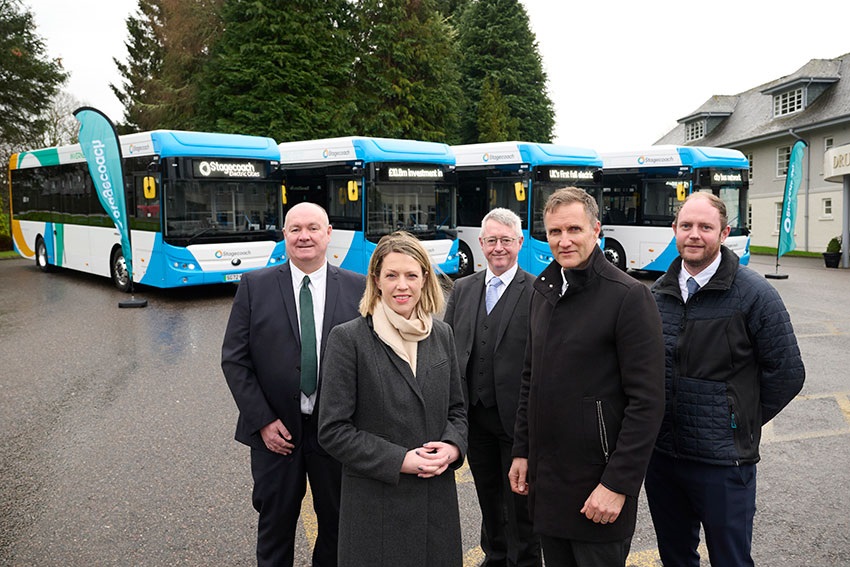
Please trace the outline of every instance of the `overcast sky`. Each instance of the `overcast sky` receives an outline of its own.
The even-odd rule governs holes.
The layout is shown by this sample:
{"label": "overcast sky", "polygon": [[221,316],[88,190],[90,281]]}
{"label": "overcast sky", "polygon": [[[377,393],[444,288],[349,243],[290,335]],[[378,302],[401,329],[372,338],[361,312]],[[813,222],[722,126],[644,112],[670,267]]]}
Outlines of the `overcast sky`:
{"label": "overcast sky", "polygon": [[[714,0],[710,3],[675,0],[591,0],[577,3],[564,0],[524,0],[549,79],[548,90],[556,111],[555,142],[605,151],[650,145],[676,126],[676,120],[691,113],[714,94],[734,95],[795,71],[811,59],[831,59],[850,52],[846,9],[832,0],[811,0],[803,3],[784,0],[768,3],[744,0]],[[62,58],[64,68],[72,73],[66,89],[82,103],[99,108],[117,122],[124,113],[108,85],[121,80],[111,58],[126,61],[126,17],[136,9],[138,0],[23,0],[35,14],[38,33],[46,42],[49,55]]]}

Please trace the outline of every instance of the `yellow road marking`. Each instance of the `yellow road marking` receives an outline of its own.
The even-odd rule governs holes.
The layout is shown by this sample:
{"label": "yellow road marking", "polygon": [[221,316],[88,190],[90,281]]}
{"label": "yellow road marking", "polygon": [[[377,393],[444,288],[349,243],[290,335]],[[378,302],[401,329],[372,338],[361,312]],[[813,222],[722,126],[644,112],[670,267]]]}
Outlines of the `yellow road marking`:
{"label": "yellow road marking", "polygon": [[[850,434],[850,392],[830,392],[828,393],[800,395],[795,398],[801,400],[834,399],[848,425],[846,429],[823,430],[780,436],[773,434],[773,422],[769,423],[763,428],[762,443],[773,443]],[[311,548],[315,545],[318,529],[317,522],[313,508],[312,495],[308,482],[307,491],[302,505],[301,516],[302,525]],[[661,562],[657,548],[630,552],[627,561],[627,567],[661,567]],[[463,560],[464,567],[473,567],[481,564],[484,558],[484,554],[479,545],[466,551]],[[470,483],[474,481],[471,472],[466,462],[455,473],[457,483]],[[705,544],[701,542],[698,551],[703,558],[708,556]]]}

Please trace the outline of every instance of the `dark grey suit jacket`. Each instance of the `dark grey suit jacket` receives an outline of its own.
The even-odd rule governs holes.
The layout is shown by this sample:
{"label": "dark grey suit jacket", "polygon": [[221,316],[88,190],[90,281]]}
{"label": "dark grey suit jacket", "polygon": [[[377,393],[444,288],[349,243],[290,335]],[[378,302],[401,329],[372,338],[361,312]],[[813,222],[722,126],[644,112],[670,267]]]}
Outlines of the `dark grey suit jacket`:
{"label": "dark grey suit jacket", "polygon": [[352,567],[404,565],[411,567],[462,565],[461,532],[454,470],[449,470],[436,477],[426,479],[400,472],[406,452],[428,441],[443,441],[458,446],[461,458],[449,465],[455,470],[462,465],[467,446],[467,423],[451,329],[441,321],[434,319],[431,334],[418,343],[416,373],[373,332],[371,318],[360,318],[333,329],[325,362],[325,387],[319,417],[319,441],[329,454],[343,464],[339,543],[340,563]]}
{"label": "dark grey suit jacket", "polygon": [[[235,439],[256,449],[264,449],[265,445],[259,433],[261,428],[279,418],[290,432],[296,445],[301,441],[300,379],[300,332],[289,262],[282,265],[245,273],[237,290],[223,341],[221,366],[239,411]],[[358,305],[365,288],[365,277],[329,264],[327,268],[327,282],[320,356],[324,355],[330,330],[336,325],[359,317]],[[314,414],[317,410],[321,394],[321,376],[325,369],[320,364],[319,393]]]}
{"label": "dark grey suit jacket", "polygon": [[[504,430],[512,437],[514,427],[528,331],[528,316],[532,287],[536,277],[518,267],[517,273],[500,300],[505,303],[494,349],[494,376],[497,407]],[[454,330],[458,362],[464,384],[467,403],[469,398],[466,372],[475,336],[475,328],[478,310],[485,291],[484,286],[486,271],[481,272],[456,280],[450,297],[444,319]]]}

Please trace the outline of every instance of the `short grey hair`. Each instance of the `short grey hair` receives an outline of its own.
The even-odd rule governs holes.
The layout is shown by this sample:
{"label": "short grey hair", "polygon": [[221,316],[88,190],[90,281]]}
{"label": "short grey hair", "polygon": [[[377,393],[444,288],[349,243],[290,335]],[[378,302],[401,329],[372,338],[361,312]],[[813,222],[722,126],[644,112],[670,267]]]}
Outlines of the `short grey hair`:
{"label": "short grey hair", "polygon": [[513,229],[517,238],[524,236],[522,233],[521,218],[515,213],[508,209],[499,207],[501,208],[494,208],[486,214],[482,220],[481,227],[481,232],[483,233],[485,229],[487,221],[492,220],[498,223]]}

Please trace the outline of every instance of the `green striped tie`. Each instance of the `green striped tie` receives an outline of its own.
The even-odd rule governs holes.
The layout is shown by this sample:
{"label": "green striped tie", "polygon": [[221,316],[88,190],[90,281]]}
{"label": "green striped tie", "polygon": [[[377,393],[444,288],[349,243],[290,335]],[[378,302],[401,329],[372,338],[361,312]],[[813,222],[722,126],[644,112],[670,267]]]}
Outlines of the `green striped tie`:
{"label": "green striped tie", "polygon": [[316,340],[316,331],[314,317],[312,295],[309,288],[310,278],[305,275],[301,287],[299,300],[300,310],[301,354],[301,390],[305,395],[310,396],[315,392],[317,385],[317,372],[318,368]]}

